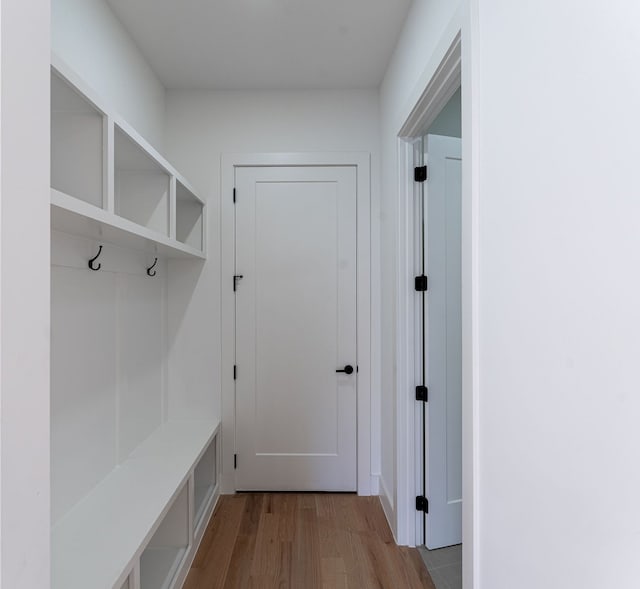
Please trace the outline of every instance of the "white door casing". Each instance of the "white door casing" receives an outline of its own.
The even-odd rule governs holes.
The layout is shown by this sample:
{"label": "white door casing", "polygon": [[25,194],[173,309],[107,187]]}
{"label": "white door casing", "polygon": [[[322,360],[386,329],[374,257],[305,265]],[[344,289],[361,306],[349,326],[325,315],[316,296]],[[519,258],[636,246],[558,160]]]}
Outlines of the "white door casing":
{"label": "white door casing", "polygon": [[426,546],[431,549],[462,543],[462,408],[461,239],[461,140],[456,138],[428,135],[425,143],[429,177],[425,187],[426,217],[426,267],[429,283],[426,307],[426,370],[429,399],[427,407],[427,430],[426,483],[429,512],[426,519]]}
{"label": "white door casing", "polygon": [[236,275],[242,275],[236,290],[236,451],[237,457],[236,488],[240,490],[298,490],[355,491],[357,486],[356,439],[357,375],[334,372],[348,364],[357,367],[356,248],[356,166],[263,166],[236,168]]}

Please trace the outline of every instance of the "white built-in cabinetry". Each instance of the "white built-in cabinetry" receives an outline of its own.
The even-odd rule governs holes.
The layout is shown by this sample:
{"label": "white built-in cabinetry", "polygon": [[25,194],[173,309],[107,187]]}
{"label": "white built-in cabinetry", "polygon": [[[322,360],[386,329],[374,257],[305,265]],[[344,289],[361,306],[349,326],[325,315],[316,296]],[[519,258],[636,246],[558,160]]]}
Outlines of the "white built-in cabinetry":
{"label": "white built-in cabinetry", "polygon": [[[219,494],[220,430],[215,407],[189,408],[202,418],[190,421],[173,421],[169,409],[180,397],[182,391],[169,390],[169,356],[173,334],[169,328],[167,300],[171,278],[167,258],[185,259],[185,263],[202,263],[206,257],[205,205],[187,181],[152,147],[112,111],[63,64],[53,60],[51,88],[52,355],[51,364],[52,589],[178,589],[183,582]],[[92,272],[87,262],[101,251],[93,266],[100,270]]]}
{"label": "white built-in cabinetry", "polygon": [[150,145],[122,119],[102,106],[99,98],[61,62],[53,60],[51,89],[51,145],[52,225],[54,229],[114,244],[159,254],[171,258],[205,258],[205,205],[188,182]]}

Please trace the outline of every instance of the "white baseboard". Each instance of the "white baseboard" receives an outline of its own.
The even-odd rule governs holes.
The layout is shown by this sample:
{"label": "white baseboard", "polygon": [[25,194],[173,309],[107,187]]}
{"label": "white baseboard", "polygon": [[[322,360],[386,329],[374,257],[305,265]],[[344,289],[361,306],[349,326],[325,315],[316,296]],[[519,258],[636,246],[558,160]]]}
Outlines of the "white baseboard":
{"label": "white baseboard", "polygon": [[396,518],[393,495],[390,493],[383,477],[380,475],[378,479],[379,483],[379,494],[383,510],[392,532],[395,540],[397,541]]}
{"label": "white baseboard", "polygon": [[372,474],[370,478],[370,485],[371,495],[375,496],[380,495],[380,474]]}
{"label": "white baseboard", "polygon": [[229,475],[223,472],[221,476],[221,489],[220,494],[223,495],[235,494],[235,474]]}

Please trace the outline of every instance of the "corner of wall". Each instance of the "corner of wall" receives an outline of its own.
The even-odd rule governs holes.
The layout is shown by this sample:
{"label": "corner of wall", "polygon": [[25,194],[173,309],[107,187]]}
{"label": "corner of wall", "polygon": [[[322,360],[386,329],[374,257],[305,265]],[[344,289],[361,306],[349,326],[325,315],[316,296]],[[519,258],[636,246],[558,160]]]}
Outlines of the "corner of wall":
{"label": "corner of wall", "polygon": [[0,70],[0,109],[2,116],[0,135],[0,266],[0,407],[0,480],[0,587],[7,589],[17,587],[48,589],[50,582],[50,404],[50,290],[49,248],[50,234],[50,118],[48,64],[49,56],[49,0],[3,0],[0,4],[2,66]]}
{"label": "corner of wall", "polygon": [[379,478],[379,495],[383,510],[394,537],[397,541],[397,519],[394,507],[394,497],[393,493],[389,491],[389,487],[382,475]]}

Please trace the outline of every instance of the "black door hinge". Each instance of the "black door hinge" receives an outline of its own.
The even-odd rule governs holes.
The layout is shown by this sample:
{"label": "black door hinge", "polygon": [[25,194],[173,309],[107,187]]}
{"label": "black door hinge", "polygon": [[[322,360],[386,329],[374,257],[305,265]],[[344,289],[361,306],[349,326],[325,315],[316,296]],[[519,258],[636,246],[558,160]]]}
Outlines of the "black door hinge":
{"label": "black door hinge", "polygon": [[237,469],[237,454],[234,454],[234,469]]}
{"label": "black door hinge", "polygon": [[429,503],[427,498],[423,496],[417,496],[416,499],[416,510],[428,514],[429,510]]}
{"label": "black door hinge", "polygon": [[425,165],[423,166],[415,167],[414,170],[414,180],[415,182],[419,182],[421,183],[426,181],[427,179],[427,166]]}
{"label": "black door hinge", "polygon": [[423,275],[415,277],[415,290],[419,292],[426,292],[428,289],[428,280],[427,276]]}
{"label": "black door hinge", "polygon": [[239,281],[243,279],[243,275],[234,275],[233,278],[233,291],[236,292],[237,290],[237,286]]}
{"label": "black door hinge", "polygon": [[233,202],[235,205],[236,201],[236,189],[234,186],[233,193]]}
{"label": "black door hinge", "polygon": [[428,402],[428,389],[425,385],[421,385],[416,387],[416,401]]}
{"label": "black door hinge", "polygon": [[237,365],[234,365],[233,370],[233,379],[236,380],[237,380]]}

